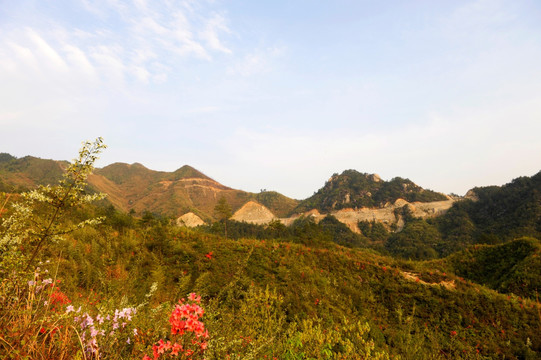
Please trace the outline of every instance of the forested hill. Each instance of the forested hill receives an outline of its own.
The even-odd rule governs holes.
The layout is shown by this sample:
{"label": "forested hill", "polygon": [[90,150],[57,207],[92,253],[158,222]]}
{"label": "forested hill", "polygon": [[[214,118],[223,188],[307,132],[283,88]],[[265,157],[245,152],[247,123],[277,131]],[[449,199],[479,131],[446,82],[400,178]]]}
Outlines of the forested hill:
{"label": "forested hill", "polygon": [[474,188],[471,192],[473,199],[458,202],[442,217],[438,221],[439,228],[443,235],[444,240],[474,243],[496,243],[510,240],[522,236],[532,236],[541,239],[541,172],[531,177],[520,177],[507,184],[500,187],[496,186]]}
{"label": "forested hill", "polygon": [[378,175],[374,174],[361,173],[355,170],[346,170],[341,175],[335,174],[326,182],[324,186],[313,195],[299,204],[295,211],[301,213],[315,208],[321,212],[328,212],[344,208],[367,207],[379,207],[383,206],[387,203],[393,203],[398,199],[403,199],[409,202],[427,202],[448,200],[447,196],[430,190],[426,190],[407,179],[396,177],[389,181],[382,180]]}
{"label": "forested hill", "polygon": [[19,192],[28,190],[38,185],[54,184],[58,182],[62,177],[63,172],[68,163],[64,161],[46,160],[31,156],[26,156],[21,158],[17,158],[7,153],[0,153],[0,192]]}
{"label": "forested hill", "polygon": [[456,202],[444,215],[428,220],[408,218],[404,228],[401,232],[393,234],[384,242],[387,250],[394,255],[415,259],[424,259],[439,256],[445,256],[463,249],[469,245],[484,244],[501,244],[525,236],[541,239],[541,172],[531,177],[520,177],[502,186],[478,187],[470,191],[468,198]]}
{"label": "forested hill", "polygon": [[[148,212],[161,215],[178,217],[188,212],[193,212],[206,221],[214,221],[214,208],[219,198],[224,196],[234,212],[252,199],[269,208],[276,216],[282,217],[291,212],[299,202],[274,191],[264,191],[257,194],[231,188],[221,184],[189,165],[185,165],[173,172],[157,171],[149,169],[141,164],[114,163],[102,168],[97,168],[88,180],[90,190],[106,193],[108,202],[120,210],[127,212],[133,210],[138,215]],[[19,192],[33,189],[38,185],[55,184],[61,179],[64,169],[68,163],[64,161],[48,160],[30,156],[18,158],[2,152],[0,156],[0,192]]]}

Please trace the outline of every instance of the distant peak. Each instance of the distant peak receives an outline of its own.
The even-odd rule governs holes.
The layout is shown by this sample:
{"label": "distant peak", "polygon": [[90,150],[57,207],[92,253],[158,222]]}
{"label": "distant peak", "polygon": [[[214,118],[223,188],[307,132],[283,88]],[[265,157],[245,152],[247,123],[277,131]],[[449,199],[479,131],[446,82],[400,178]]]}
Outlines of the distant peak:
{"label": "distant peak", "polygon": [[140,168],[149,169],[142,164],[137,162],[130,164],[127,166],[132,167]]}
{"label": "distant peak", "polygon": [[9,161],[14,160],[17,158],[13,156],[8,153],[0,153],[0,162],[5,162]]}
{"label": "distant peak", "polygon": [[199,178],[203,179],[212,180],[212,179],[193,167],[188,165],[184,165],[172,173],[172,180],[178,180],[186,178]]}

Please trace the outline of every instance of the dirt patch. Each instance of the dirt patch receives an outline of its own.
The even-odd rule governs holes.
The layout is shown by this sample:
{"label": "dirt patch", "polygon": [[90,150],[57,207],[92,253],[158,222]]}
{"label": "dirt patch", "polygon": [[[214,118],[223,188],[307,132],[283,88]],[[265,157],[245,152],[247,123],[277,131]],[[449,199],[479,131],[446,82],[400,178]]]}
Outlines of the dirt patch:
{"label": "dirt patch", "polygon": [[437,286],[439,285],[444,287],[448,289],[449,290],[453,290],[457,287],[454,280],[448,281],[443,281],[435,283],[432,283],[424,281],[419,278],[419,274],[412,273],[408,272],[404,272],[400,271],[401,275],[406,279],[410,281],[416,282],[424,285],[431,286]]}
{"label": "dirt patch", "polygon": [[204,225],[205,223],[202,219],[193,213],[191,212],[190,212],[185,214],[178,218],[177,218],[176,222],[178,226],[195,227],[200,225]]}
{"label": "dirt patch", "polygon": [[266,224],[277,218],[269,209],[262,205],[258,203],[253,201],[249,201],[238,210],[234,214],[231,219],[237,221],[242,222],[242,221],[255,224]]}

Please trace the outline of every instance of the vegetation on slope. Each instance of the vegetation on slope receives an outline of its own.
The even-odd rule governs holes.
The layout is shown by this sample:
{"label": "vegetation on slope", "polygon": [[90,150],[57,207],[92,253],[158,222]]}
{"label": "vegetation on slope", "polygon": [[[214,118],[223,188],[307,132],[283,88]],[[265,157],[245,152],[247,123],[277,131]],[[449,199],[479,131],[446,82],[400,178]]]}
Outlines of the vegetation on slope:
{"label": "vegetation on slope", "polygon": [[52,184],[57,182],[62,178],[63,170],[67,163],[63,162],[59,162],[52,160],[46,160],[30,156],[19,158],[14,157],[6,153],[0,153],[0,192],[19,192],[26,191],[33,188],[38,185]]}
{"label": "vegetation on slope", "polygon": [[[351,359],[355,358],[404,359],[533,359],[541,357],[541,303],[532,299],[503,294],[452,274],[449,269],[501,291],[515,291],[515,284],[531,280],[524,294],[530,296],[541,277],[528,267],[539,267],[539,242],[534,239],[520,239],[505,245],[479,247],[466,253],[435,262],[402,261],[382,255],[372,250],[342,247],[336,243],[352,246],[350,230],[330,216],[316,225],[310,218],[301,218],[286,235],[268,239],[225,239],[207,232],[172,226],[167,218],[157,218],[148,212],[141,220],[111,208],[98,208],[83,204],[99,196],[86,197],[81,182],[93,163],[82,161],[58,187],[44,187],[20,197],[21,203],[8,202],[9,210],[0,209],[0,352],[1,358],[112,359],[141,359],[169,357],[200,359]],[[431,246],[425,223],[411,218],[403,231]],[[96,227],[84,227],[91,223],[85,219],[107,214],[106,222]],[[362,231],[377,236],[385,235],[375,224],[366,223]],[[189,328],[174,313],[184,312],[194,319]],[[268,227],[278,235],[285,229],[274,222]],[[92,160],[92,151],[86,151],[86,158]],[[405,244],[397,239],[398,248]],[[189,294],[188,300],[177,301]]]}
{"label": "vegetation on slope", "polygon": [[478,245],[472,246],[467,249],[453,254],[446,258],[442,262],[449,271],[502,293],[512,293],[524,297],[535,298],[541,290],[541,243],[538,239],[524,237],[499,245]]}
{"label": "vegetation on slope", "polygon": [[344,208],[377,207],[385,205],[387,203],[393,203],[400,198],[412,202],[418,201],[424,202],[448,200],[445,195],[421,188],[408,179],[403,179],[399,177],[394,178],[390,181],[384,181],[375,175],[360,173],[354,170],[346,170],[341,175],[335,174],[326,182],[324,186],[308,199],[304,200],[295,208],[294,212],[300,213],[315,209],[321,212],[328,212]]}
{"label": "vegetation on slope", "polygon": [[[208,222],[215,220],[213,209],[218,198],[223,195],[235,211],[251,200],[255,200],[267,207],[278,217],[285,217],[298,204],[297,200],[292,199],[273,191],[263,191],[257,194],[229,188],[215,181],[187,164],[173,172],[154,171],[138,163],[131,164],[115,163],[96,170],[88,179],[91,191],[108,193],[107,202],[126,212],[133,210],[140,217],[147,211],[161,215],[178,217],[188,212],[193,212]],[[68,163],[29,157],[18,159],[3,152],[0,156],[0,191],[9,192],[22,192],[33,188],[38,185],[54,184],[62,177],[63,169]]]}
{"label": "vegetation on slope", "polygon": [[522,236],[532,236],[541,239],[541,172],[531,177],[520,177],[507,184],[500,187],[495,186],[478,188],[474,188],[473,192],[477,198],[477,201],[467,200],[455,204],[438,224],[445,238],[453,241],[471,243],[493,243],[507,241]]}

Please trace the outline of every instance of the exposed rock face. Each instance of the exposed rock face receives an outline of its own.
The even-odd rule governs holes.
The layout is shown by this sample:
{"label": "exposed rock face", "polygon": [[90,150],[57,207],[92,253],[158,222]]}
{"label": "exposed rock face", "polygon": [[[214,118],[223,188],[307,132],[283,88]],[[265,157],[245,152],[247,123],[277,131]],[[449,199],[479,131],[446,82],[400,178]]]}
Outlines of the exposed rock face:
{"label": "exposed rock face", "polygon": [[[418,202],[410,203],[403,199],[398,199],[392,204],[386,204],[386,206],[381,208],[365,208],[355,209],[349,208],[332,211],[329,214],[334,216],[338,220],[346,225],[353,231],[359,234],[358,221],[375,221],[383,224],[389,229],[394,223],[399,232],[404,225],[404,221],[399,211],[405,207],[408,209],[412,216],[420,218],[434,217],[445,213],[453,204],[454,200],[448,200],[432,202]],[[257,224],[266,224],[278,218],[268,209],[264,206],[254,201],[249,201],[236,212],[231,219],[236,221]],[[288,227],[297,219],[301,216],[313,218],[317,224],[328,214],[322,214],[316,209],[312,210],[286,218],[279,218],[278,220]]]}
{"label": "exposed rock face", "polygon": [[473,201],[478,201],[479,199],[479,198],[474,189],[470,189],[465,195],[464,197],[465,199],[469,199]]}
{"label": "exposed rock face", "polygon": [[[403,199],[397,199],[394,204],[386,204],[386,206],[381,208],[366,208],[354,209],[348,208],[330,212],[329,214],[334,216],[338,220],[346,225],[354,232],[359,233],[358,224],[359,221],[375,221],[381,223],[389,228],[395,223],[399,231],[404,226],[404,222],[401,216],[395,214],[395,210],[407,207],[414,217],[425,218],[441,215],[447,211],[453,204],[455,200],[448,200],[432,202],[418,202],[410,203]],[[315,209],[301,214],[307,217],[313,217],[316,222],[320,221],[328,214],[321,214]],[[292,224],[294,220],[301,215],[298,215],[289,218],[279,219],[284,225],[288,226]]]}
{"label": "exposed rock face", "polygon": [[178,218],[177,218],[176,222],[178,226],[194,227],[202,225],[206,224],[205,223],[200,217],[191,212],[185,214]]}
{"label": "exposed rock face", "polygon": [[276,217],[269,209],[262,205],[254,201],[249,201],[238,210],[234,214],[231,219],[236,221],[243,222],[242,221],[255,224],[266,224],[270,222],[274,219],[276,219]]}

